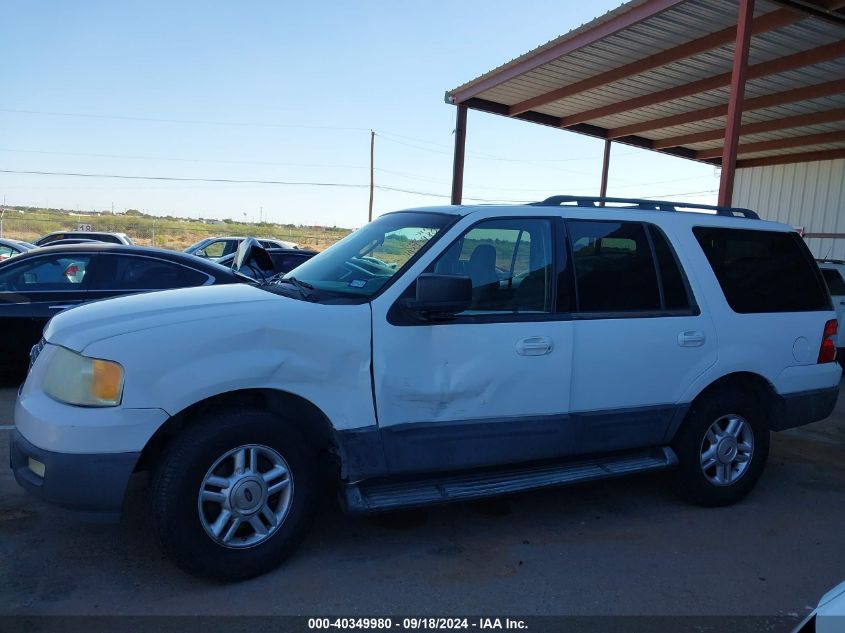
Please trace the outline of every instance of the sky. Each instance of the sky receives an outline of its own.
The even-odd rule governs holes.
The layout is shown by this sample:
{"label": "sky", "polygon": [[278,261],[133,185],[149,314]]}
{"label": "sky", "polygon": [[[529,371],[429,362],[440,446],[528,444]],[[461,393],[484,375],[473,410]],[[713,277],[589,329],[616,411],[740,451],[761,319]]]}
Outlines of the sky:
{"label": "sky", "polygon": [[[0,197],[8,204],[87,210],[139,209],[151,214],[331,226],[358,227],[367,221],[370,131],[375,130],[375,179],[376,189],[373,215],[399,209],[449,203],[456,108],[445,103],[443,93],[612,9],[621,0],[531,0],[530,4],[487,0],[269,2],[53,1],[8,0],[0,4],[0,170],[321,183],[332,185],[209,183],[0,173]],[[598,195],[603,141],[486,113],[468,112],[464,202],[529,201],[564,193]],[[675,198],[692,202],[715,203],[718,178],[713,167],[616,144],[612,151],[608,196]]]}

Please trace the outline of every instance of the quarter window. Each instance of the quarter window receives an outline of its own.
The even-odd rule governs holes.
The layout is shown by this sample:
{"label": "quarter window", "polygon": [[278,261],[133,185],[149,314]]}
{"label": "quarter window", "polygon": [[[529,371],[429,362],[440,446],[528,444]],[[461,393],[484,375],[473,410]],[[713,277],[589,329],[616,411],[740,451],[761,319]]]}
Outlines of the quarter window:
{"label": "quarter window", "polygon": [[831,310],[829,295],[815,262],[802,238],[795,232],[783,232],[698,226],[692,230],[710,264],[730,307],[737,313],[759,313]]}
{"label": "quarter window", "polygon": [[471,308],[463,314],[506,313],[551,313],[552,279],[552,253],[551,224],[549,220],[527,218],[484,221],[473,227],[448,248],[434,263],[429,270],[443,274],[467,275],[472,279],[473,295]]}

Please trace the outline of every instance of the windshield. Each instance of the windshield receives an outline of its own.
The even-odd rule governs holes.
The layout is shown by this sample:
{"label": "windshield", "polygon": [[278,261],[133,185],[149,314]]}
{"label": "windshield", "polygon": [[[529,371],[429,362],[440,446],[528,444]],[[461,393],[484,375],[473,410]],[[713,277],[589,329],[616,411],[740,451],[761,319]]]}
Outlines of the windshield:
{"label": "windshield", "polygon": [[381,216],[296,268],[284,277],[289,278],[294,277],[318,290],[344,295],[366,298],[373,296],[445,227],[454,220],[454,216],[436,213],[418,212],[399,212]]}

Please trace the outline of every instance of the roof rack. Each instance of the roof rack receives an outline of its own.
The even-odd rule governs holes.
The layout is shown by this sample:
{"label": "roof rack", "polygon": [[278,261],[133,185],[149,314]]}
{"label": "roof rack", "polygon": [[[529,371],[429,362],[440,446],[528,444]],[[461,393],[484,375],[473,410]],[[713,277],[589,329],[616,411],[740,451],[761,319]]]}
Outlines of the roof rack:
{"label": "roof rack", "polygon": [[718,215],[722,216],[739,217],[751,219],[759,219],[758,214],[751,210],[743,208],[728,207],[700,204],[630,198],[598,197],[563,195],[549,197],[541,202],[529,203],[533,206],[557,206],[568,203],[573,203],[580,207],[604,207],[606,203],[618,203],[630,206],[620,208],[631,208],[643,210],[678,211],[682,209],[693,209],[713,211]]}

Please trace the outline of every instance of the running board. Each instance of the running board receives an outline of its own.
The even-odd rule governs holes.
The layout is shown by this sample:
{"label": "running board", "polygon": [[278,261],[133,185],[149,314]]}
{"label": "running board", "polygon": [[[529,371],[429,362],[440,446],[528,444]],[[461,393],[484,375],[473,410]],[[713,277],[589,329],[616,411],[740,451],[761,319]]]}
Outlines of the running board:
{"label": "running board", "polygon": [[677,465],[677,457],[670,447],[662,447],[563,462],[551,465],[514,467],[492,471],[430,476],[424,479],[400,481],[365,481],[344,485],[341,497],[347,511],[353,514],[363,514],[502,495],[533,489],[566,485],[621,476],[629,474],[670,469]]}

